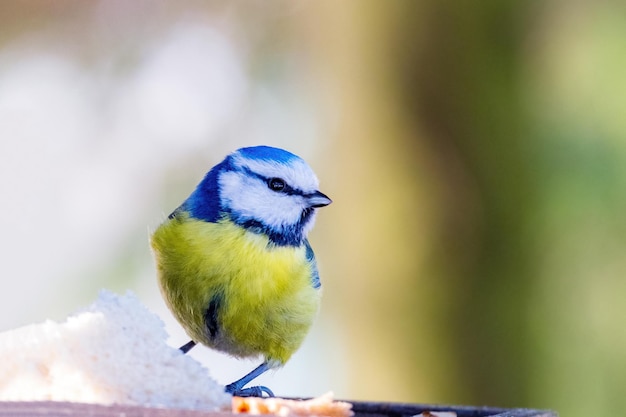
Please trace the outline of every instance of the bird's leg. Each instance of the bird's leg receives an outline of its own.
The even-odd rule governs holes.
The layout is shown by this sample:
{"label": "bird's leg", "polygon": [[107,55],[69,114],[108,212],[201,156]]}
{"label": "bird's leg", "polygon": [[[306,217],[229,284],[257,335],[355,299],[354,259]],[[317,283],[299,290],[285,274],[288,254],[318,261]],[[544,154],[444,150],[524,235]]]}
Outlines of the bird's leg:
{"label": "bird's leg", "polygon": [[196,342],[192,340],[187,343],[179,348],[180,351],[184,354],[185,354],[190,350],[196,345]]}
{"label": "bird's leg", "polygon": [[263,362],[262,364],[240,379],[230,384],[226,385],[225,391],[235,396],[246,397],[263,397],[264,392],[270,397],[274,397],[273,392],[268,388],[264,386],[256,386],[248,388],[242,388],[247,384],[254,379],[265,372],[270,369],[268,362]]}

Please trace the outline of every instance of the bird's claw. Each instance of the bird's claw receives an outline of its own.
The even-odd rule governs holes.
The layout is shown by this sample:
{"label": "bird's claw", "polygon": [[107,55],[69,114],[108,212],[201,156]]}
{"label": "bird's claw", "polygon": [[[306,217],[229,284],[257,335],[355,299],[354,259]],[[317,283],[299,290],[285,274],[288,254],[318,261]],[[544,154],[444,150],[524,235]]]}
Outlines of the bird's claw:
{"label": "bird's claw", "polygon": [[242,397],[264,397],[264,394],[267,394],[267,397],[275,397],[274,393],[267,387],[263,386],[255,386],[247,388],[239,388],[234,385],[236,384],[230,384],[225,387],[225,391],[235,396]]}

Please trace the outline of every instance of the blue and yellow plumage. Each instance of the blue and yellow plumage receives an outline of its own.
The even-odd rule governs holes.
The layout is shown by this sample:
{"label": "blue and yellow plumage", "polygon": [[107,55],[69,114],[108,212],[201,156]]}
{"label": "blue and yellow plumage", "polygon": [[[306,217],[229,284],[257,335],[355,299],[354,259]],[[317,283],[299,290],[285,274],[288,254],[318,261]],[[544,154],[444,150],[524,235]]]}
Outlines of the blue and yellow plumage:
{"label": "blue and yellow plumage", "polygon": [[300,346],[318,310],[320,299],[320,282],[314,254],[307,240],[307,233],[313,226],[316,209],[330,204],[331,200],[318,190],[318,181],[310,167],[300,158],[284,150],[265,146],[238,149],[210,170],[191,195],[153,234],[151,242],[155,255],[161,291],[168,306],[193,341],[181,348],[185,352],[198,342],[237,357],[262,356],[265,361],[245,377],[225,387],[227,391],[236,395],[274,395],[265,387],[243,388],[246,384],[266,370],[282,366]]}

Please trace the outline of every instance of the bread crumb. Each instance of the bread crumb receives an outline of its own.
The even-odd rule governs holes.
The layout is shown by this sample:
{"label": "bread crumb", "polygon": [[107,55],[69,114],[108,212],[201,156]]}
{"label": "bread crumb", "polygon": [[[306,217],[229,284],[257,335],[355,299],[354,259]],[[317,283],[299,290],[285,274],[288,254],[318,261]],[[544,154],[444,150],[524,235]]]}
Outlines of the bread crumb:
{"label": "bread crumb", "polygon": [[330,392],[321,396],[307,400],[292,400],[277,398],[259,398],[251,397],[247,398],[237,397],[233,397],[232,404],[232,413],[242,413],[254,415],[272,414],[281,417],[304,416],[345,417],[350,417],[354,415],[351,403],[332,400],[334,395]]}

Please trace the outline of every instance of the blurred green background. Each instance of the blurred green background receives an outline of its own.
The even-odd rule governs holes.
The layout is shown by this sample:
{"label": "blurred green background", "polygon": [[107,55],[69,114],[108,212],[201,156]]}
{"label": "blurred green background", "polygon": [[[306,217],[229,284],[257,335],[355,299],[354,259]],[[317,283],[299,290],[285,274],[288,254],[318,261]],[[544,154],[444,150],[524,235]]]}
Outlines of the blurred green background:
{"label": "blurred green background", "polygon": [[[557,409],[563,416],[618,415],[626,406],[626,76],[626,7],[619,1],[336,1],[63,1],[8,1],[0,4],[0,254],[2,273],[0,331],[49,318],[59,320],[95,299],[98,289],[132,290],[165,321],[174,346],[187,340],[162,303],[156,285],[147,234],[191,192],[206,170],[236,148],[260,143],[288,148],[309,161],[334,204],[320,212],[311,240],[319,258],[325,296],[320,317],[298,355],[282,370],[261,379],[281,395],[317,395],[332,389],[339,398]],[[205,350],[192,351],[222,383],[230,382],[256,363],[234,360]]]}

